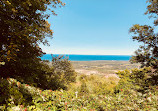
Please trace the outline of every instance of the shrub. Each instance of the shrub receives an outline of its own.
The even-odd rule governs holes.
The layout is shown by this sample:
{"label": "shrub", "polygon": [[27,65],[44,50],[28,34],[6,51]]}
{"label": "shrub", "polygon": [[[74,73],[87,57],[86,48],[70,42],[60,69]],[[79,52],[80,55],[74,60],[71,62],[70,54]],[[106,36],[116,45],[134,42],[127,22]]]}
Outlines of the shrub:
{"label": "shrub", "polygon": [[[69,59],[58,59],[54,60],[55,59],[55,57],[52,62],[52,66],[51,67],[48,63],[48,61],[41,61],[41,62],[38,68],[40,68],[40,72],[39,70],[38,74],[35,74],[33,78],[29,77],[26,79],[31,78],[30,80],[21,82],[22,81],[17,81],[16,79],[12,78],[0,78],[0,106],[4,106],[9,107],[11,104],[11,106],[20,105],[22,104],[27,106],[30,105],[35,104],[32,102],[33,98],[38,96],[38,92],[36,88],[34,87],[39,87],[43,89],[49,89],[53,90],[62,89],[66,89],[68,84],[72,83],[70,82],[75,82],[76,78],[76,74],[74,70],[72,68],[71,63],[67,60]],[[23,83],[27,82],[29,85]],[[20,77],[19,79],[21,80]],[[36,77],[37,76],[37,79]]]}
{"label": "shrub", "polygon": [[117,74],[119,75],[120,79],[119,83],[116,88],[116,92],[121,89],[125,89],[125,88],[127,89],[129,89],[127,88],[132,89],[143,92],[149,88],[149,86],[153,85],[153,83],[150,75],[151,71],[151,68],[149,67],[144,67],[146,68],[138,69],[132,69],[131,71],[129,70],[119,71]]}
{"label": "shrub", "polygon": [[47,85],[49,89],[55,90],[58,89],[67,89],[67,84],[68,86],[71,82],[75,82],[76,81],[76,77],[77,75],[74,69],[73,69],[71,64],[70,61],[62,56],[60,58],[60,56],[58,57],[53,57],[52,62],[51,61],[52,65],[50,66],[45,67],[46,71],[46,73],[48,85]]}

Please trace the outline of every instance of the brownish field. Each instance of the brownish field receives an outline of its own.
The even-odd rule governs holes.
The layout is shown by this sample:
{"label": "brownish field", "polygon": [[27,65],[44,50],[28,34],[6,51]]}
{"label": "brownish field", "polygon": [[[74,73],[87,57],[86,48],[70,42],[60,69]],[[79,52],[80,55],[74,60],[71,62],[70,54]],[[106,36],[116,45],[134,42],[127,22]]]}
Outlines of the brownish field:
{"label": "brownish field", "polygon": [[141,65],[137,64],[132,64],[128,61],[73,61],[71,62],[76,72],[78,72],[78,74],[84,74],[88,75],[93,74],[102,75],[111,76],[115,75],[117,71],[121,70],[130,69],[137,68]]}

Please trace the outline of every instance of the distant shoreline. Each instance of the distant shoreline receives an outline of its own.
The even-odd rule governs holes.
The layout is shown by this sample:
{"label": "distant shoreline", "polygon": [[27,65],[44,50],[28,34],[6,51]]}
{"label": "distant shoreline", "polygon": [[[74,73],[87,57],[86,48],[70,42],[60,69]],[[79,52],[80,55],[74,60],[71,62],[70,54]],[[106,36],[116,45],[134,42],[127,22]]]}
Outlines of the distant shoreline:
{"label": "distant shoreline", "polygon": [[131,55],[111,55],[113,54],[109,55],[107,54],[108,55],[104,54],[97,54],[99,55],[93,54],[44,54],[47,55],[82,55],[95,56],[133,56]]}
{"label": "distant shoreline", "polygon": [[78,61],[70,60],[68,61],[77,62],[102,62],[111,61],[115,61],[113,62],[118,61],[122,62],[120,61],[124,62],[122,61],[127,61],[127,62],[131,60],[95,60],[83,61]]}

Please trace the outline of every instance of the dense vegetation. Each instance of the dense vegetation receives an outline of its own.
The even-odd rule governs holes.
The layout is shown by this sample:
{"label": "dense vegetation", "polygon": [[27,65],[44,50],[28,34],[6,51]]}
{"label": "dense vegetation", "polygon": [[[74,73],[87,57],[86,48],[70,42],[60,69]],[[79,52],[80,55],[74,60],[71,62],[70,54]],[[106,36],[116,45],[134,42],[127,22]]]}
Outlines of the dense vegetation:
{"label": "dense vegetation", "polygon": [[[59,0],[1,0],[0,3],[0,25],[1,23],[0,32],[0,62],[2,63],[0,66],[0,70],[1,72],[0,77],[2,78],[6,78],[11,77],[16,79],[22,82],[32,83],[36,83],[39,87],[44,87],[42,86],[41,86],[46,78],[45,77],[46,72],[43,70],[41,70],[43,66],[43,63],[41,63],[41,59],[38,57],[41,57],[44,53],[40,47],[39,48],[39,44],[48,44],[47,38],[49,37],[52,38],[53,32],[50,28],[50,25],[47,20],[48,19],[50,15],[49,14],[51,10],[54,15],[56,13],[52,9],[58,6],[65,5]],[[51,9],[47,8],[50,7]]]}
{"label": "dense vegetation", "polygon": [[[114,77],[106,78],[104,76],[94,75],[77,75],[71,65],[70,61],[62,57],[52,58],[51,62],[41,60],[40,57],[44,54],[40,48],[39,43],[47,44],[46,37],[52,37],[53,32],[50,29],[50,24],[45,20],[50,16],[46,14],[50,5],[54,7],[64,5],[60,0],[0,0],[0,14],[1,12],[0,21],[1,26],[0,29],[0,79],[0,110],[19,111],[21,110],[26,111],[44,111],[51,110],[60,111],[64,110],[91,111],[95,110],[100,111],[117,110],[154,111],[158,111],[158,87],[157,83],[158,67],[158,38],[151,26],[145,26],[135,25],[129,30],[137,35],[132,38],[145,44],[140,47],[131,61],[141,63],[142,67],[141,69],[126,70],[117,72],[119,79]],[[158,0],[148,0],[149,4],[147,8],[148,9],[147,13],[151,14],[156,18],[158,13]],[[157,18],[154,22],[155,26],[157,26]],[[52,10],[53,14],[56,13]]]}
{"label": "dense vegetation", "polygon": [[[8,94],[10,97],[8,100],[7,106],[3,105],[0,108],[3,110],[6,106],[8,110],[13,111],[18,110],[29,111],[33,110],[34,111],[44,110],[42,111],[53,111],[51,110],[60,111],[66,110],[89,111],[93,111],[98,110],[96,111],[121,110],[132,110],[141,111],[139,110],[146,111],[146,110],[153,111],[157,111],[158,107],[157,105],[158,89],[154,86],[150,86],[149,88],[143,87],[146,86],[145,81],[142,79],[146,80],[145,76],[149,69],[148,68],[146,69],[140,69],[142,70],[135,69],[130,72],[129,70],[123,71],[118,72],[118,76],[119,75],[121,79],[115,78],[107,78],[96,75],[91,75],[87,76],[85,75],[81,75],[77,77],[77,82],[75,83],[71,83],[68,88],[67,90],[54,90],[56,91],[48,90],[44,90],[30,86],[27,84],[22,84],[16,80],[11,78],[9,78],[6,80],[2,80],[3,84],[4,85],[8,84],[8,89],[10,93]],[[143,77],[137,80],[138,75]]]}

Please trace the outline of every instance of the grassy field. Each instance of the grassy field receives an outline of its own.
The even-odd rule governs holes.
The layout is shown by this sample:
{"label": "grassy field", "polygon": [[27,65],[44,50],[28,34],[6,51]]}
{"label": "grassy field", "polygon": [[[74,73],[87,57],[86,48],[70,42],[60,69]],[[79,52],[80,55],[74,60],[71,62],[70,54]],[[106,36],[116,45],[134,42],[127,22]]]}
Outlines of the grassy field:
{"label": "grassy field", "polygon": [[128,61],[71,61],[72,64],[74,69],[80,74],[88,74],[86,75],[93,74],[97,74],[101,75],[108,74],[114,74],[118,71],[120,70],[129,69],[137,68],[141,65],[137,64],[132,64]]}

